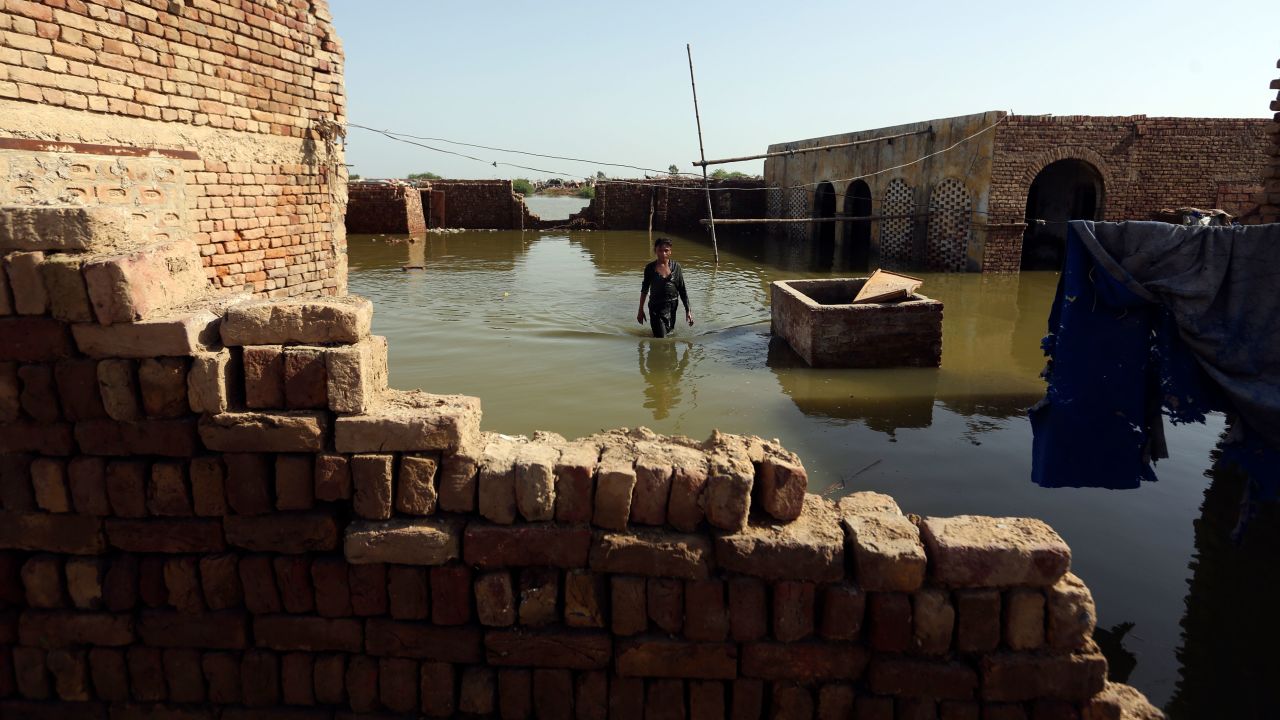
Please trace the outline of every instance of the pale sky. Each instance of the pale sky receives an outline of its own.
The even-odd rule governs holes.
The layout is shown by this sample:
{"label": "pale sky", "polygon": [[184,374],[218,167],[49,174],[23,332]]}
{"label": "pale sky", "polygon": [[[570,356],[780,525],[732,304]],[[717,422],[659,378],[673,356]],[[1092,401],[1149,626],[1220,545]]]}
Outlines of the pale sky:
{"label": "pale sky", "polygon": [[[608,162],[692,172],[699,153],[684,43],[691,43],[707,158],[760,154],[772,143],[992,110],[1011,110],[1019,114],[1268,117],[1280,50],[1280,3],[1273,0],[1166,1],[998,2],[702,2],[428,2],[424,0],[330,0],[338,34],[345,46],[348,122],[399,133],[593,160],[589,163],[528,157],[425,140],[419,142],[480,157],[481,163],[397,142],[363,129],[349,128],[346,157],[352,172],[367,177],[400,177],[425,170],[452,178],[536,178],[554,175],[500,165],[509,162],[580,177],[600,170],[613,177],[639,177],[640,171],[604,166]],[[758,174],[761,161],[723,167]]]}

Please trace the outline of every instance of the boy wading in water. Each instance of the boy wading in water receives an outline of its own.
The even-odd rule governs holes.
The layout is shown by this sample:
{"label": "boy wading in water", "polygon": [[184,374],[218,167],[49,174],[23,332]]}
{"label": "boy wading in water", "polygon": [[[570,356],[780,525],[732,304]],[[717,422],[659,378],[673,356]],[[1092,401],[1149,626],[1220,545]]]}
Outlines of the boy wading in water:
{"label": "boy wading in water", "polygon": [[669,238],[660,237],[655,240],[654,251],[657,259],[645,265],[637,321],[644,324],[646,296],[649,298],[649,319],[654,337],[662,338],[674,331],[678,303],[683,302],[685,309],[685,320],[691,327],[694,323],[680,265],[672,259],[672,243]]}

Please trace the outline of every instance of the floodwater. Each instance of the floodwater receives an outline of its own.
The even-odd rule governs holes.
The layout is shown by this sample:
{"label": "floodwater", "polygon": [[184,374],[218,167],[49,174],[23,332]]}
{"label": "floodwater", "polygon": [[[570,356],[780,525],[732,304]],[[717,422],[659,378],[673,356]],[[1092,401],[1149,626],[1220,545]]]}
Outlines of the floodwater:
{"label": "floodwater", "polygon": [[[697,324],[679,327],[674,338],[655,340],[636,320],[642,268],[651,255],[645,232],[534,233],[466,232],[413,240],[350,236],[350,291],[375,300],[374,331],[390,338],[391,382],[395,387],[480,396],[485,430],[516,434],[545,429],[573,438],[605,428],[645,425],[659,432],[705,438],[713,429],[778,438],[805,461],[813,492],[881,491],[893,495],[905,512],[932,515],[978,514],[1040,517],[1050,523],[1073,547],[1073,569],[1091,588],[1100,611],[1099,623],[1114,673],[1181,717],[1203,717],[1223,708],[1224,697],[1240,700],[1235,717],[1253,717],[1258,703],[1274,702],[1276,661],[1278,581],[1259,580],[1244,600],[1216,584],[1217,575],[1274,577],[1273,543],[1244,556],[1225,539],[1235,519],[1230,499],[1236,478],[1215,479],[1217,515],[1201,507],[1213,476],[1211,455],[1225,422],[1167,428],[1171,457],[1157,465],[1159,480],[1135,490],[1043,489],[1030,483],[1031,430],[1024,410],[1043,395],[1041,340],[1056,280],[1052,272],[1003,277],[925,274],[922,293],[945,302],[943,361],[940,369],[813,370],[769,333],[769,284],[772,280],[833,276],[763,240],[721,240],[718,267],[706,240],[676,237],[674,254],[684,269]],[[1230,638],[1245,643],[1227,672],[1215,650]],[[426,270],[401,270],[410,261]]]}
{"label": "floodwater", "polygon": [[590,203],[590,199],[571,196],[552,196],[530,195],[523,198],[530,211],[544,220],[567,220],[571,215],[580,211]]}

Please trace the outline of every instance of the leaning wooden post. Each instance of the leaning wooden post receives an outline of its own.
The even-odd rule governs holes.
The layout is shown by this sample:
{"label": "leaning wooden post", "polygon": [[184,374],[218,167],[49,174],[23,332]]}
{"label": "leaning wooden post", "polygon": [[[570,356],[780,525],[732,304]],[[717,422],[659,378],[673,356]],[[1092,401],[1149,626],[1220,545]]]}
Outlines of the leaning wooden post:
{"label": "leaning wooden post", "polygon": [[686,48],[690,72],[691,84],[699,142],[700,158],[703,162],[702,169],[708,216],[707,221],[710,229],[715,262],[718,266],[719,259],[712,203],[705,160],[705,155],[696,92],[690,45],[686,43]]}
{"label": "leaning wooden post", "polygon": [[651,247],[653,242],[653,226],[654,210],[656,189],[651,187],[651,194],[648,221],[648,239]]}

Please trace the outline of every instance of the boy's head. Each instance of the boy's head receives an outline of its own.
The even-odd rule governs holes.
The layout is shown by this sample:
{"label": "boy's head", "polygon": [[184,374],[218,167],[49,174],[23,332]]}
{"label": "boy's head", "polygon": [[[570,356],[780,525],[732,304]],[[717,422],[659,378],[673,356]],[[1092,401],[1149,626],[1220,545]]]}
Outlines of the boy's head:
{"label": "boy's head", "polygon": [[659,237],[655,239],[653,247],[655,252],[658,251],[661,246],[665,246],[669,248],[672,246],[672,242],[669,238],[663,237]]}

